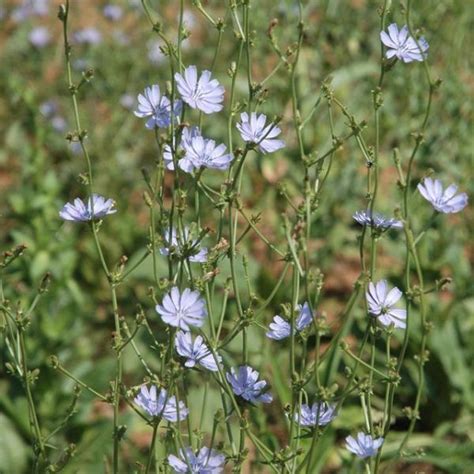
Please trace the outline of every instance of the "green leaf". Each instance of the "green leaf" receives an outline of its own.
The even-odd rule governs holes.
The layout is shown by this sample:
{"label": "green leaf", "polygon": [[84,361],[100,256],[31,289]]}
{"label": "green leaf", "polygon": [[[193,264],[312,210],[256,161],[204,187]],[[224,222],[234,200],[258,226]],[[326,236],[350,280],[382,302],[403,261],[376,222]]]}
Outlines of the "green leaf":
{"label": "green leaf", "polygon": [[0,467],[2,473],[17,473],[26,472],[27,463],[30,455],[30,451],[25,443],[16,430],[14,426],[8,418],[4,414],[0,413]]}

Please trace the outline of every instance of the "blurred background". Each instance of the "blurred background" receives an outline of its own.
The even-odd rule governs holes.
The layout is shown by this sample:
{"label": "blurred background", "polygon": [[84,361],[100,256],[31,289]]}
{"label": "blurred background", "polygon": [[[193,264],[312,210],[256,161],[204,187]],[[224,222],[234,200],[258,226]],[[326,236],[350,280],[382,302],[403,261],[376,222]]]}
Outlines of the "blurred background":
{"label": "blurred background", "polygon": [[[104,393],[115,371],[111,337],[113,323],[107,282],[98,271],[98,260],[88,226],[65,224],[57,215],[64,202],[87,195],[79,177],[86,167],[77,144],[65,138],[75,128],[66,84],[61,24],[56,18],[59,1],[0,1],[0,252],[24,244],[24,254],[1,275],[6,299],[28,306],[44,274],[51,271],[52,283],[35,310],[27,341],[31,367],[41,370],[34,392],[40,419],[46,431],[57,425],[71,403],[73,383],[48,367],[47,356],[55,353],[68,369]],[[93,161],[96,191],[117,201],[118,214],[104,222],[100,233],[108,261],[115,263],[125,254],[132,263],[142,255],[148,242],[148,209],[141,197],[145,188],[141,168],[152,170],[159,159],[154,137],[133,114],[137,94],[147,85],[169,81],[168,60],[138,1],[80,1],[71,1],[70,28],[75,83],[87,69],[94,69],[94,78],[80,90],[79,99],[83,126],[88,132],[87,144]],[[435,325],[429,340],[430,359],[427,367],[421,417],[409,448],[425,451],[389,468],[387,472],[474,473],[474,344],[473,213],[471,205],[458,215],[438,217],[420,246],[427,288],[444,276],[454,280],[445,292],[429,295],[429,317]],[[471,52],[474,11],[469,2],[428,0],[414,3],[413,24],[422,31],[430,45],[429,60],[433,75],[444,82],[434,98],[426,139],[419,152],[414,175],[414,185],[432,169],[445,185],[455,182],[472,196],[473,168],[472,97],[474,81]],[[324,80],[331,76],[335,94],[358,120],[368,120],[367,141],[372,142],[372,91],[378,77],[380,57],[378,2],[367,0],[304,1],[307,28],[298,71],[298,90],[304,114],[310,110]],[[352,213],[365,207],[365,164],[354,142],[348,141],[337,154],[313,224],[311,261],[325,276],[321,306],[333,329],[360,270],[357,237],[361,231],[352,222]],[[269,116],[282,115],[281,127],[288,147],[275,154],[248,161],[242,199],[249,213],[262,212],[259,228],[271,241],[284,242],[279,216],[288,207],[278,188],[283,184],[296,201],[303,177],[292,123],[289,75],[283,66],[266,84],[266,100],[260,109]],[[380,210],[391,215],[401,201],[391,150],[398,146],[403,166],[414,143],[410,135],[419,126],[428,93],[421,64],[399,64],[386,75],[382,121]],[[21,383],[7,372],[8,352],[0,338],[0,473],[28,473],[31,459],[27,405]],[[77,452],[65,472],[95,473],[104,471],[104,446],[111,443],[111,408],[83,393],[69,426],[56,437],[56,444],[77,443]],[[271,21],[278,19],[274,31],[283,52],[297,40],[298,5],[293,0],[260,0],[252,2],[253,76],[257,82],[267,76],[278,61],[266,34]],[[282,407],[291,392],[286,377],[287,351],[274,352],[257,327],[251,334],[252,360],[264,367],[279,400],[254,420],[269,446],[285,445]],[[218,34],[189,0],[185,2],[185,26],[189,34],[183,45],[183,63],[210,68]],[[343,473],[343,437],[362,425],[362,415],[356,398],[347,404],[322,442],[318,470]],[[278,280],[283,266],[252,232],[242,245],[248,258],[252,289],[264,300]],[[154,283],[148,259],[119,290],[120,313],[132,319],[138,304],[142,305],[159,339],[160,325],[147,289]],[[415,396],[417,335],[415,326],[402,381],[396,396],[396,421],[386,446],[386,455],[394,454],[407,424],[401,408],[413,405]],[[404,237],[396,233],[381,240],[378,273],[403,289]],[[151,438],[149,427],[124,407],[124,423],[129,426],[123,452],[132,473],[134,460],[143,460]],[[323,153],[332,146],[326,107],[317,109],[303,136],[307,150]],[[238,52],[231,21],[227,18],[215,74],[229,91],[227,70]],[[179,1],[150,0],[151,7],[160,15],[167,37],[176,38]],[[204,133],[220,141],[226,140],[226,121],[210,116],[203,121]],[[132,352],[125,359],[125,384],[140,384],[144,374]],[[413,193],[415,227],[421,231],[431,215],[430,205]],[[266,324],[289,298],[285,284],[264,317]],[[200,406],[203,386],[191,377],[188,404]],[[225,1],[209,0],[202,5],[215,18],[225,15]],[[211,428],[213,412],[219,403],[219,393],[210,388],[206,430]],[[247,98],[247,77],[243,69],[237,80],[237,101]],[[138,343],[152,366],[159,365],[144,334]],[[202,224],[215,230],[217,213],[204,207]],[[365,315],[359,307],[351,338],[363,332]],[[336,135],[348,133],[344,118],[334,111]],[[389,21],[404,22],[399,2],[394,1]],[[223,176],[209,173],[208,184],[218,187]],[[382,407],[384,391],[375,394],[374,406]],[[229,273],[224,266],[217,284],[222,286]],[[231,349],[226,357],[231,364],[235,359]]]}

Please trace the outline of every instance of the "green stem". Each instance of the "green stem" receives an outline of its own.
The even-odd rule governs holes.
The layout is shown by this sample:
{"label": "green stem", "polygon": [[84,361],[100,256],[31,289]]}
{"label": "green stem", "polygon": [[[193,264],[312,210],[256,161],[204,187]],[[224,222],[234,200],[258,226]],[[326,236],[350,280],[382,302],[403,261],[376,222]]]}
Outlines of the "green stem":
{"label": "green stem", "polygon": [[[119,416],[120,394],[120,388],[122,381],[122,359],[120,351],[117,351],[116,356],[116,374],[114,386],[113,406],[114,430],[113,468],[115,473],[119,473],[119,445],[120,441],[119,432]],[[117,347],[120,347],[121,343],[121,332],[115,286],[111,285],[112,300],[114,317]]]}
{"label": "green stem", "polygon": [[80,386],[85,389],[98,398],[103,402],[107,402],[107,398],[103,395],[98,392],[84,382],[79,379],[62,366],[62,365],[59,364],[55,366],[57,370],[75,382]]}
{"label": "green stem", "polygon": [[26,345],[24,337],[24,333],[22,328],[18,328],[18,334],[21,353],[21,361],[23,381],[24,387],[26,392],[31,424],[34,432],[39,451],[39,462],[41,459],[46,460],[46,452],[36,410],[31,388],[30,379],[30,375],[28,371]]}
{"label": "green stem", "polygon": [[[416,139],[415,145],[409,159],[406,175],[403,196],[403,208],[404,226],[407,245],[405,264],[405,278],[407,291],[412,291],[410,276],[410,268],[411,258],[414,261],[418,280],[420,305],[421,328],[422,334],[418,359],[418,385],[414,408],[409,427],[406,434],[403,439],[399,448],[399,454],[403,451],[414,429],[418,415],[419,408],[424,385],[424,365],[426,361],[426,347],[428,332],[426,317],[426,306],[424,292],[423,276],[409,217],[409,194],[411,187],[411,179],[415,157],[423,140],[425,131],[428,123],[435,86],[432,81],[429,68],[425,57],[423,65],[427,82],[429,87],[426,107],[424,117],[421,126],[421,130]],[[405,356],[408,343],[411,302],[407,300],[407,326],[401,352],[398,363],[397,370],[400,371]],[[410,34],[415,40],[420,51],[422,52],[418,41],[413,34],[410,17],[411,9],[411,0],[408,0],[406,11],[406,21]]]}
{"label": "green stem", "polygon": [[155,450],[155,446],[158,428],[159,426],[159,421],[158,421],[154,423],[153,430],[152,438],[150,446],[150,450],[146,466],[145,473],[146,474],[148,474],[150,470],[152,462],[155,457],[154,454]]}
{"label": "green stem", "polygon": [[[94,214],[93,203],[93,181],[92,166],[89,154],[84,142],[86,133],[81,126],[77,97],[78,87],[75,86],[72,80],[72,69],[70,60],[71,54],[71,48],[68,41],[68,30],[69,0],[67,0],[63,12],[62,18],[64,43],[68,88],[70,92],[73,106],[74,117],[77,130],[76,131],[87,166],[89,197],[92,209],[92,215]],[[116,373],[114,385],[114,394],[113,398],[114,412],[114,429],[113,436],[114,440],[113,459],[113,470],[114,474],[118,473],[119,469],[119,415],[120,393],[120,386],[122,378],[122,362],[120,352],[117,352]],[[112,299],[115,327],[116,347],[120,347],[121,341],[121,331],[118,312],[115,283],[113,283],[109,269],[106,263],[98,236],[98,232],[95,221],[91,220],[91,227],[95,244],[104,273],[109,283]]]}

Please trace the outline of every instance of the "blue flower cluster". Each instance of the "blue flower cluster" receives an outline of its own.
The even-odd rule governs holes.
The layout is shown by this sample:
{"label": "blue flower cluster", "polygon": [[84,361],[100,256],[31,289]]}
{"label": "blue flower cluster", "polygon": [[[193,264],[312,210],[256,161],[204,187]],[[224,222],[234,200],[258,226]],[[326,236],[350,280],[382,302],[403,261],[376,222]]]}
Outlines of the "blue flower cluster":
{"label": "blue flower cluster", "polygon": [[[225,92],[224,88],[217,80],[212,78],[211,72],[206,70],[199,75],[196,66],[192,65],[186,68],[183,74],[175,73],[175,79],[181,100],[176,100],[171,112],[170,101],[167,97],[161,95],[159,85],[153,85],[145,89],[144,93],[138,96],[139,107],[134,113],[139,117],[148,118],[145,126],[151,129],[169,127],[172,115],[179,125],[183,102],[191,108],[208,115],[222,110]],[[172,144],[167,144],[164,149],[163,158],[167,170],[175,170],[175,163],[183,172],[190,173],[205,168],[221,170],[227,169],[234,159],[233,154],[227,153],[225,144],[217,144],[214,140],[203,136],[199,128],[195,127],[183,127],[180,133],[180,139],[178,143],[172,137]],[[282,131],[274,123],[267,124],[267,119],[264,114],[242,113],[237,128],[244,142],[252,144],[263,154],[274,152],[284,147],[284,142],[276,138]]]}
{"label": "blue flower cluster", "polygon": [[[226,145],[204,136],[200,128],[184,121],[184,114],[189,108],[199,111],[200,117],[222,111],[224,107],[225,89],[209,70],[199,72],[196,66],[192,65],[174,75],[175,87],[170,97],[162,93],[159,84],[148,85],[138,96],[135,117],[146,119],[145,128],[150,130],[167,129],[169,135],[161,157],[166,170],[173,172],[178,179],[184,178],[181,172],[196,176],[206,169],[222,171],[231,168],[234,163],[234,150],[227,150]],[[155,310],[167,328],[176,356],[173,361],[181,364],[179,370],[192,369],[211,377],[230,394],[236,411],[243,405],[246,409],[257,403],[271,403],[273,399],[269,384],[256,369],[249,365],[245,356],[243,364],[229,362],[217,340],[209,339],[203,330],[211,308],[201,294],[202,286],[198,285],[183,289],[181,280],[170,276],[170,283]],[[390,288],[386,280],[367,282],[365,294],[366,309],[371,320],[385,328],[406,329],[407,310],[397,307],[404,294],[398,287]],[[174,424],[184,420],[190,415],[188,409],[165,381],[166,388],[143,384],[134,399],[135,405],[156,422],[164,420]],[[263,113],[243,112],[236,127],[247,151],[254,150],[263,155],[276,152],[286,146],[280,137],[281,129]],[[206,264],[211,251],[201,245],[201,239],[182,223],[175,228],[172,218],[165,226],[159,245],[154,242],[162,256],[178,258],[180,262]],[[292,342],[304,340],[311,335],[312,325],[317,319],[309,301],[299,304],[293,303],[286,318],[275,314],[266,331],[266,336],[273,341],[282,341],[289,338]],[[425,39],[411,36],[407,25],[400,29],[392,23],[387,30],[380,33],[380,39],[387,49],[384,55],[391,65],[397,60],[406,63],[425,60],[429,46]],[[183,447],[167,457],[168,465],[177,473],[221,473],[227,460],[224,455],[214,450],[212,446],[195,449],[191,446]],[[427,178],[417,186],[419,192],[439,213],[457,213],[467,205],[468,197],[453,184],[444,189],[440,181]],[[93,222],[115,213],[115,202],[92,192],[87,202],[78,198],[64,205],[59,214],[63,220],[78,222]],[[290,424],[316,432],[328,424],[337,416],[338,407],[322,398],[310,404],[300,401],[289,417]],[[372,208],[353,213],[353,219],[362,226],[372,228],[376,236],[393,229],[403,229],[408,222],[376,213]],[[346,448],[362,460],[377,455],[385,439],[359,432],[356,437],[346,437]],[[92,29],[76,31],[75,42],[93,44],[100,42],[100,34]],[[48,31],[33,31],[29,39],[37,48],[49,41]],[[102,12],[109,21],[117,21],[122,15],[122,9],[108,4]],[[125,94],[122,105],[130,110],[133,106],[133,98]],[[191,265],[183,266],[190,274]]]}

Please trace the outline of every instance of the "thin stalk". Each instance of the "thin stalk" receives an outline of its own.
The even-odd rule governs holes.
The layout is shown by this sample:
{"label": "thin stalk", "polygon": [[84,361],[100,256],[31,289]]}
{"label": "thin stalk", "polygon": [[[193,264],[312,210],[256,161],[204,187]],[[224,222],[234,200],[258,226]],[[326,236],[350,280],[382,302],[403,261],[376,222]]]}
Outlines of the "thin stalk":
{"label": "thin stalk", "polygon": [[[426,311],[425,294],[423,280],[423,275],[413,234],[410,224],[409,205],[409,194],[411,187],[411,183],[414,160],[422,143],[430,114],[432,101],[436,85],[432,82],[429,68],[426,59],[422,62],[428,87],[428,96],[420,133],[416,137],[415,145],[409,159],[405,179],[405,184],[403,192],[403,207],[402,212],[404,220],[404,226],[407,246],[405,264],[405,279],[407,291],[412,291],[410,275],[410,266],[412,259],[415,265],[416,273],[418,281],[419,293],[421,326],[422,334],[418,359],[418,385],[413,412],[409,427],[406,434],[403,439],[399,448],[399,453],[401,453],[406,445],[414,429],[418,415],[418,412],[424,385],[424,365],[426,361],[426,346],[428,334],[428,330],[426,318]],[[407,325],[402,347],[401,354],[398,361],[397,370],[399,372],[403,363],[408,343],[411,303],[407,298]],[[421,53],[422,51],[418,41],[413,34],[411,23],[411,0],[407,0],[406,21],[410,34],[415,40],[415,41]]]}
{"label": "thin stalk", "polygon": [[28,371],[26,346],[23,329],[18,328],[18,335],[21,353],[22,376],[27,399],[31,423],[39,450],[39,460],[46,460],[46,451],[42,436],[35,405],[33,398],[31,387],[30,375]]}
{"label": "thin stalk", "polygon": [[[71,54],[71,48],[68,41],[68,32],[69,0],[67,0],[61,15],[61,20],[63,24],[63,34],[68,88],[70,92],[76,127],[76,131],[87,166],[88,176],[88,183],[89,197],[92,209],[92,214],[94,214],[93,203],[93,177],[91,160],[84,142],[85,134],[81,126],[77,97],[78,87],[73,83],[72,76],[72,69],[70,60]],[[113,458],[113,470],[114,474],[118,473],[119,469],[119,415],[120,393],[120,386],[122,378],[122,367],[121,354],[117,352],[116,371],[113,402],[114,408],[114,428],[113,435],[114,439]],[[103,254],[95,221],[91,219],[91,227],[96,247],[104,273],[109,283],[111,293],[115,326],[116,345],[120,348],[121,340],[121,331],[119,319],[115,283],[112,282],[111,275]]]}
{"label": "thin stalk", "polygon": [[159,421],[158,421],[154,423],[153,430],[152,438],[150,446],[150,450],[145,470],[145,474],[148,474],[150,470],[152,462],[155,458],[154,454],[155,450],[155,446],[158,428],[159,426]]}

